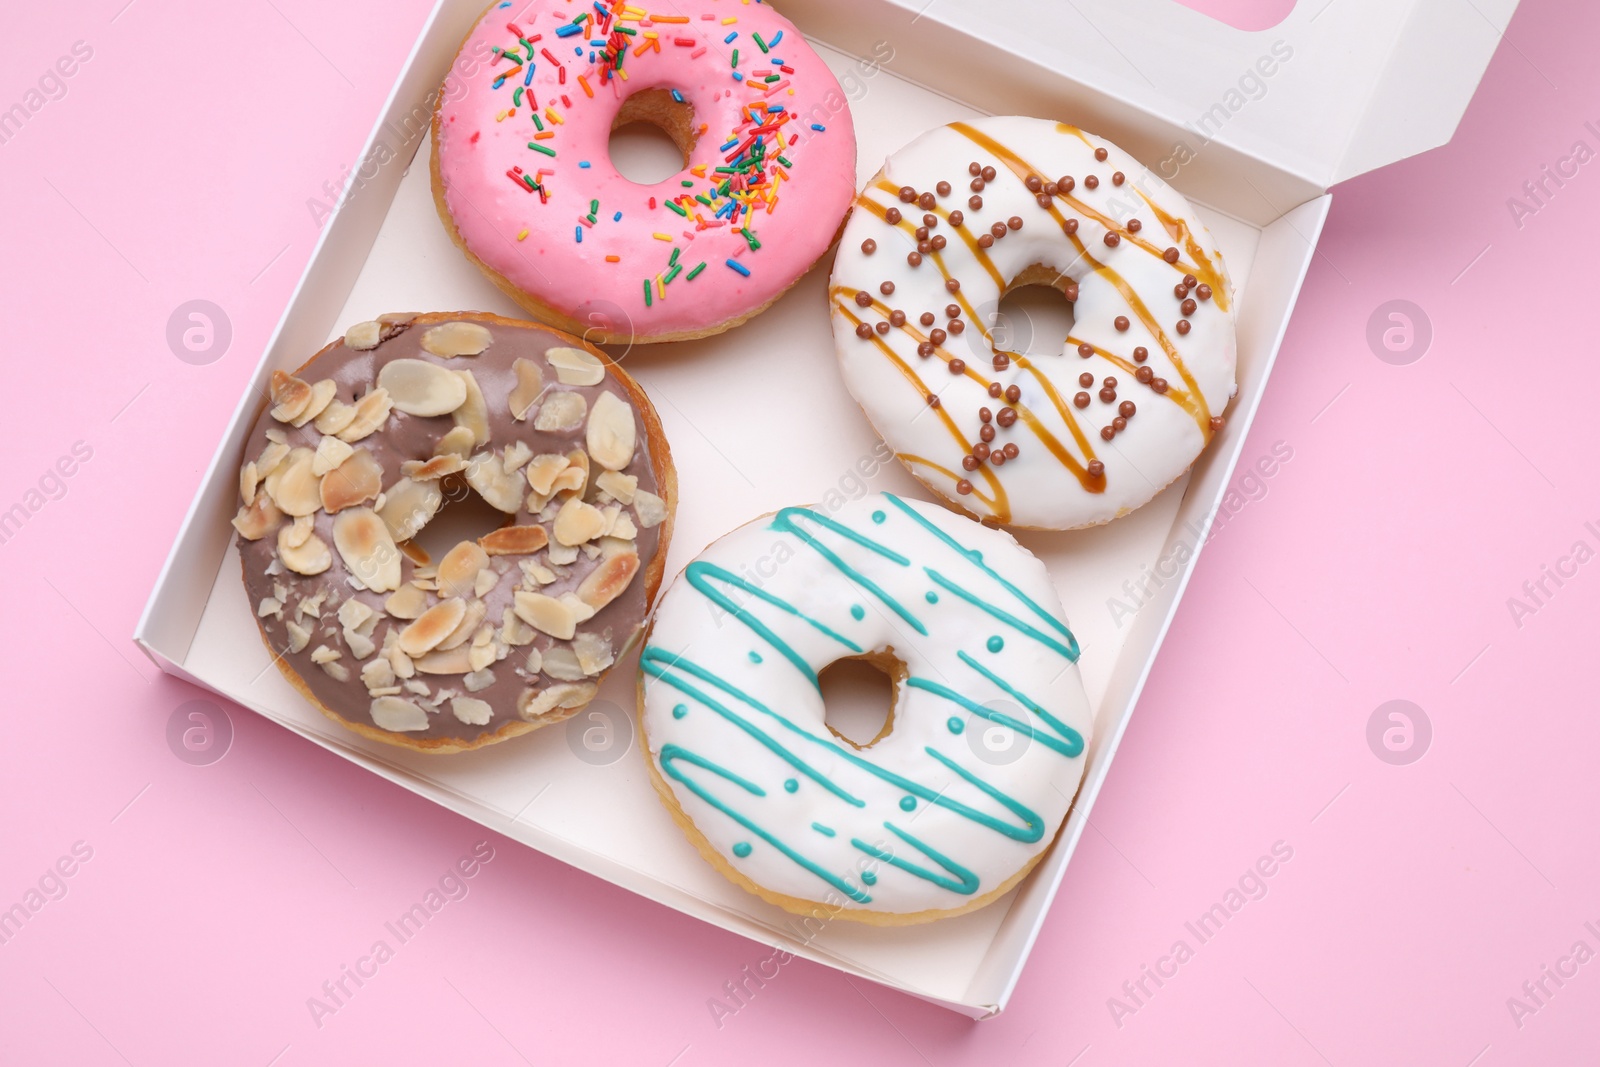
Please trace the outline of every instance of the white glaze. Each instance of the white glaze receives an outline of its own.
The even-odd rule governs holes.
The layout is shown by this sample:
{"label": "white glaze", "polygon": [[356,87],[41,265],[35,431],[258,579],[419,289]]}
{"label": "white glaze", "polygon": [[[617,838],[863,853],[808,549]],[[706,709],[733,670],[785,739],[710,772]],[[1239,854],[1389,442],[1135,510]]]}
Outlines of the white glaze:
{"label": "white glaze", "polygon": [[[1079,784],[1091,725],[1089,704],[1075,663],[1076,649],[1044,565],[1009,536],[930,504],[873,494],[834,511],[790,509],[755,520],[714,542],[669,588],[657,611],[641,667],[645,678],[642,719],[650,757],[682,809],[713,848],[755,883],[788,897],[890,914],[956,910],[997,888],[1052,842]],[[855,652],[807,618],[868,652],[889,651],[907,667],[908,679],[898,687],[891,734],[860,753],[828,732],[822,697],[811,675]],[[910,833],[977,876],[969,891],[954,891],[870,855],[851,841],[858,839],[939,872],[940,868],[887,826]],[[1016,840],[956,812],[956,803],[1020,826],[1020,820],[960,773],[974,776],[1039,816],[1035,840]],[[774,739],[864,805],[849,804],[712,706],[707,696]],[[671,775],[674,766],[771,837],[859,893],[855,899]],[[709,597],[701,584],[709,565],[742,577],[763,595],[714,581],[748,620]],[[908,791],[851,762],[852,755],[931,790],[908,812],[900,806]],[[1022,730],[985,719],[918,683],[932,682],[1025,725]],[[690,761],[662,759],[673,745],[714,763],[764,791],[760,797]],[[802,671],[750,623],[768,626],[806,665]],[[854,531],[900,556],[894,559],[827,526],[816,515]],[[951,590],[935,574],[1015,619],[1007,623]],[[705,680],[709,675],[763,703],[770,714]],[[1016,694],[1054,716],[1067,730],[1055,731]],[[845,566],[837,566],[795,530],[805,531]],[[996,748],[1016,754],[1010,763],[994,759]],[[979,667],[1006,681],[1015,694],[986,677]],[[785,602],[801,614],[789,613],[762,596]],[[831,838],[812,828],[815,822],[837,831]],[[960,771],[927,754],[931,747]]]}
{"label": "white glaze", "polygon": [[[1235,391],[1235,340],[1231,285],[1214,242],[1186,200],[1151,171],[1110,143],[1057,122],[1023,117],[992,117],[968,125],[1016,154],[1009,162],[952,125],[929,131],[895,154],[859,196],[837,253],[831,291],[837,351],[847,385],[879,432],[918,478],[965,511],[1019,526],[1064,529],[1103,523],[1139,507],[1189,468],[1213,434],[1210,418],[1221,415]],[[1016,360],[997,371],[986,327],[993,325],[1002,288],[960,233],[975,237],[1014,215],[1024,223],[985,251],[1006,286],[1034,264],[1052,268],[1078,285],[1074,326],[1060,356],[1039,356],[1031,373]],[[985,391],[990,382],[1020,387],[1019,403],[1083,470],[1095,458],[1106,465],[1102,481],[1077,474],[1024,422],[999,430],[994,444],[1017,443],[1018,458],[965,473],[960,462],[979,439],[979,408],[1004,405]],[[896,199],[899,186],[932,193],[941,180],[953,188],[934,205],[947,246],[914,267],[906,261],[926,209]],[[930,329],[947,327],[945,274],[959,279],[967,328],[927,359],[916,352]],[[1173,291],[1187,272],[1212,285],[1213,299],[1199,301],[1187,335],[1177,333],[1181,301]],[[1052,201],[1057,220],[1024,185],[1028,173],[1047,181],[1072,175],[1076,187]],[[855,334],[857,323],[884,321],[892,308],[906,311],[908,326],[865,340]],[[1149,350],[1148,366],[1171,386],[1165,396],[1134,380],[1136,345]],[[969,207],[970,162],[996,168],[977,211]],[[1128,399],[1138,408],[1126,428],[1107,443],[1099,434]],[[1095,376],[1087,409],[1072,406],[1085,370]],[[1116,400],[1105,402],[1097,395],[1106,376],[1117,379]],[[1117,285],[1121,279],[1148,311],[1147,323]],[[1187,229],[1187,235],[1166,230],[1152,204]],[[889,226],[880,213],[891,206],[905,213],[900,226]],[[852,299],[862,289],[878,302],[864,309]],[[959,232],[946,221],[952,209],[966,216]],[[1104,245],[1108,222],[1120,236],[1118,247]],[[1076,349],[1086,341],[1101,351],[1085,360]],[[1076,243],[1062,228],[1066,219],[1077,219]],[[949,372],[952,357],[967,363],[965,375]],[[1160,253],[1175,245],[1182,253],[1175,265]],[[925,310],[937,315],[931,328],[917,322]],[[927,394],[938,395],[941,410],[929,411]],[[967,495],[955,488],[964,477],[975,489]],[[1118,315],[1131,320],[1126,332],[1113,326]],[[893,295],[879,294],[885,279],[895,284]],[[879,247],[870,255],[861,248],[868,237]],[[1130,218],[1140,222],[1137,234],[1125,229]],[[1089,174],[1098,177],[1098,189],[1085,187]],[[1106,161],[1095,160],[1095,148],[1107,149]]]}

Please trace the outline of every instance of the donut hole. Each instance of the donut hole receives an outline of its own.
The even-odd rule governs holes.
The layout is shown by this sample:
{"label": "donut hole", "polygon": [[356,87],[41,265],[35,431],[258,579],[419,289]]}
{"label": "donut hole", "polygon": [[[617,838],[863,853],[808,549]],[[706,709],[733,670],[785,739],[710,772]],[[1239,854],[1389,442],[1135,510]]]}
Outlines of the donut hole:
{"label": "donut hole", "polygon": [[889,653],[870,653],[863,656],[839,660],[825,668],[818,676],[825,707],[824,723],[834,736],[860,750],[869,748],[888,735],[893,728],[893,710],[898,694],[899,683],[906,675],[905,666]]}
{"label": "donut hole", "polygon": [[[1075,321],[1072,303],[1066,299],[1065,290],[1072,279],[1052,267],[1037,264],[1029,267],[1009,283],[994,308],[990,328],[996,350],[1033,356],[1061,356]],[[981,332],[972,335],[981,342]]]}
{"label": "donut hole", "polygon": [[608,150],[612,166],[621,176],[636,184],[650,186],[669,180],[686,169],[698,138],[693,108],[686,103],[675,100],[668,89],[646,89],[629,96],[623,103],[612,125]]}
{"label": "donut hole", "polygon": [[440,484],[445,499],[439,510],[404,547],[413,560],[422,565],[437,561],[462,541],[474,541],[491,532],[514,521],[512,517],[489,504],[458,475],[449,475]]}

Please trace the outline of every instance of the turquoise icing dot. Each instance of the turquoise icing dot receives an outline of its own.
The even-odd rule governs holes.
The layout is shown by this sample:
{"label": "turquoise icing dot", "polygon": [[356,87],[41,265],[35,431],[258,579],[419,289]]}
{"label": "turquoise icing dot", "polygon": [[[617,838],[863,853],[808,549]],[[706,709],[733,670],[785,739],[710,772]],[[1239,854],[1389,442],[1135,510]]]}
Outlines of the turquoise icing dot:
{"label": "turquoise icing dot", "polygon": [[880,510],[875,510],[871,516],[873,523],[882,524],[886,519],[886,515],[884,511]]}
{"label": "turquoise icing dot", "polygon": [[762,656],[756,651],[752,650],[747,654],[751,662],[757,664],[763,662]]}
{"label": "turquoise icing dot", "polygon": [[794,778],[788,778],[783,784],[786,791],[790,793],[795,793],[799,787],[798,781]]}
{"label": "turquoise icing dot", "polygon": [[989,638],[987,644],[988,650],[992,653],[998,653],[1004,648],[1004,641],[1002,637],[998,635],[994,635]]}
{"label": "turquoise icing dot", "polygon": [[752,851],[752,846],[747,842],[742,841],[733,845],[732,850],[736,857],[743,858],[749,856]]}
{"label": "turquoise icing dot", "polygon": [[901,798],[899,805],[903,811],[909,812],[915,810],[917,803],[916,798],[910,795],[906,795]]}
{"label": "turquoise icing dot", "polygon": [[863,619],[866,611],[862,605],[851,605],[850,612],[853,618],[857,620]]}
{"label": "turquoise icing dot", "polygon": [[953,716],[947,720],[947,727],[952,734],[961,734],[964,730],[964,723],[962,719],[958,717]]}
{"label": "turquoise icing dot", "polygon": [[937,593],[933,591],[930,591],[925,594],[926,601],[931,604],[937,603],[939,598]]}
{"label": "turquoise icing dot", "polygon": [[877,881],[877,875],[872,871],[868,870],[861,873],[861,880],[867,885],[874,885]]}
{"label": "turquoise icing dot", "polygon": [[680,703],[673,708],[672,712],[674,719],[682,719],[688,713],[688,709],[686,705]]}

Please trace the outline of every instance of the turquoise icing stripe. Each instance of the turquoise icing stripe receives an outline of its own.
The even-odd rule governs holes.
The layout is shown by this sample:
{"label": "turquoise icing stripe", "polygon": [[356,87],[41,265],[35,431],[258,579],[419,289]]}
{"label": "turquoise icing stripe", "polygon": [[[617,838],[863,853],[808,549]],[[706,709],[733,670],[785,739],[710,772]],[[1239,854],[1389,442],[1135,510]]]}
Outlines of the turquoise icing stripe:
{"label": "turquoise icing stripe", "polygon": [[1065,741],[1064,755],[1074,758],[1083,751],[1084,743],[1081,734],[1063,722],[963,651],[958,651],[958,657],[964,662],[1011,696],[1029,711],[1038,716]]}
{"label": "turquoise icing stripe", "polygon": [[854,582],[869,592],[919,633],[926,636],[928,632],[923,624],[895,599],[875,583],[851,567],[841,558],[812,535],[798,526],[795,521],[803,516],[903,566],[909,566],[910,562],[908,558],[849,528],[826,516],[820,515],[806,508],[789,507],[782,509],[776,514],[771,529],[794,534]]}
{"label": "turquoise icing stripe", "polygon": [[905,841],[922,852],[954,877],[943,875],[893,854],[879,849],[857,838],[852,838],[851,842],[855,847],[880,860],[924,879],[952,892],[970,896],[979,888],[980,880],[976,874],[921,840],[886,821],[884,826]]}
{"label": "turquoise icing stripe", "polygon": [[923,571],[936,583],[992,616],[1059,653],[1072,662],[1077,662],[1078,652],[1076,641],[1069,635],[1071,648],[1002,609],[983,600],[957,585],[932,568],[925,566]]}
{"label": "turquoise icing stripe", "polygon": [[711,587],[713,579],[736,587],[790,614],[803,619],[818,630],[856,652],[862,652],[860,646],[806,615],[782,599],[770,594],[735,574],[713,564],[696,560],[686,568],[686,578],[693,587],[748,627],[793,664],[815,686],[819,686],[817,676],[803,657],[765,625],[724,593]]}
{"label": "turquoise icing stripe", "polygon": [[1076,756],[1081,749],[1081,741],[1077,750],[1072,749],[1070,744],[1048,734],[1037,731],[1028,723],[1016,719],[1002,712],[991,709],[948,687],[928,679],[917,676],[907,677],[905,684],[910,688],[920,689],[932,693],[956,704],[972,714],[1007,727],[1031,739],[1036,739],[1060,754],[1069,758]]}
{"label": "turquoise icing stripe", "polygon": [[682,783],[709,805],[719,810],[765,841],[791,860],[817,876],[858,903],[869,903],[872,898],[866,893],[795,850],[732,807],[725,804],[678,768],[677,763],[681,761],[703,768],[761,797],[766,794],[757,785],[712,762],[671,743],[662,747],[660,758],[663,772]]}
{"label": "turquoise icing stripe", "polygon": [[883,493],[885,497],[917,523],[960,556],[979,568],[1052,628],[1068,639],[1073,648],[1073,659],[1077,654],[1077,644],[1068,627],[1047,610],[982,561],[981,552],[966,548],[895,495],[890,493]]}

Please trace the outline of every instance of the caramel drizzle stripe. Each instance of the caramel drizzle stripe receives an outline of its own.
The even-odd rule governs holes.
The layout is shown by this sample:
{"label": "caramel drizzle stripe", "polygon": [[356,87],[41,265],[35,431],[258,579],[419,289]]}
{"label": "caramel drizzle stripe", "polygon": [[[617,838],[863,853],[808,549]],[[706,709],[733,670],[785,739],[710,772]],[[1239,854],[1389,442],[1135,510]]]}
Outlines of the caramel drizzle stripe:
{"label": "caramel drizzle stripe", "polygon": [[[999,522],[1007,524],[1011,518],[1008,497],[992,467],[981,464],[973,474],[980,474],[991,490],[993,497],[984,497],[975,487],[972,495],[989,507]],[[932,394],[917,373],[884,341],[874,331],[871,339],[884,355],[921,394],[925,403]],[[942,421],[953,438],[960,444],[963,454],[971,453],[973,446],[959,428],[950,414],[941,406],[930,408]],[[835,300],[835,307],[854,325],[860,325],[864,320],[848,307]]]}
{"label": "caramel drizzle stripe", "polygon": [[[1087,474],[1086,463],[1096,458],[1092,446],[1061,396],[1047,379],[1020,354],[1012,354],[1011,358],[1038,380],[1085,456],[1081,463],[1042,422],[1032,410],[1019,402],[1011,404],[1021,420],[1049,452],[1074,475],[1087,492],[1103,492],[1105,487],[1103,478],[1096,478]],[[862,321],[850,308],[857,291],[842,287],[832,287],[831,293],[835,306],[857,325]],[[908,323],[897,328],[919,344],[930,339]],[[968,364],[962,374],[987,389],[992,384]],[[954,356],[941,346],[935,345],[935,354],[948,365]],[[890,309],[874,297],[871,307],[881,312],[886,320]],[[904,373],[914,373],[896,354],[891,356]],[[874,332],[873,340],[887,352],[893,352]],[[962,438],[966,452],[972,452],[972,446]],[[989,473],[990,467],[981,464],[979,470]],[[946,416],[947,423],[953,425],[953,421]],[[839,302],[842,296],[848,302]]]}
{"label": "caramel drizzle stripe", "polygon": [[[1095,271],[1108,279],[1124,298],[1130,308],[1155,338],[1188,388],[1182,393],[1192,402],[1179,404],[1198,422],[1203,441],[1209,442],[1212,435],[1209,407],[1193,376],[1188,371],[1175,346],[1144,303],[1120,274],[1099,261],[1089,253],[1081,240],[1075,234],[1068,236]],[[1057,214],[1056,209],[1051,207],[1052,214]]]}
{"label": "caramel drizzle stripe", "polygon": [[[1167,213],[1153,202],[1136,184],[1133,189],[1152,211],[1172,239],[1182,245],[1194,262],[1194,272],[1199,280],[1205,280],[1213,290],[1213,298],[1220,310],[1226,311],[1229,305],[1228,290],[1220,271],[1213,266],[1208,256],[1195,239],[1184,222]],[[1058,123],[1058,130],[1069,132],[1078,137],[1087,147],[1096,148],[1080,128],[1064,123]]]}
{"label": "caramel drizzle stripe", "polygon": [[[1000,158],[1019,179],[1034,175],[1044,178],[1045,171],[1034,167],[1016,153],[988,136],[964,123],[956,122],[951,127]],[[1162,249],[1141,236],[1129,232],[1114,220],[1104,215],[1069,193],[1059,191],[1056,198],[1066,202],[1079,214],[1091,219],[1165,263]],[[1178,274],[1191,273],[1211,286],[1214,296],[1225,293],[1226,287],[1219,273],[1205,254],[1191,238],[1186,236],[1184,242],[1196,262],[1169,264]],[[1088,145],[1088,140],[1079,129],[1058,122],[1060,130],[1074,133]],[[1150,204],[1157,217],[1170,232],[1169,216]],[[1227,310],[1225,294],[1218,305],[1220,310]],[[1140,194],[1148,205],[1149,200]]]}
{"label": "caramel drizzle stripe", "polygon": [[[1074,233],[1066,233],[1068,238],[1094,271],[1107,279],[1123,297],[1129,307],[1155,338],[1184,382],[1193,403],[1181,404],[1197,422],[1205,442],[1213,435],[1208,404],[1171,340],[1139,296],[1120,274],[1091,255],[1083,241]],[[1009,149],[983,134],[962,123],[954,123],[953,127],[1001,159],[1020,181],[1027,176],[1043,173]],[[1065,218],[1053,202],[1046,210],[1065,232]],[[1077,203],[1072,197],[1064,197],[1070,203]]]}

